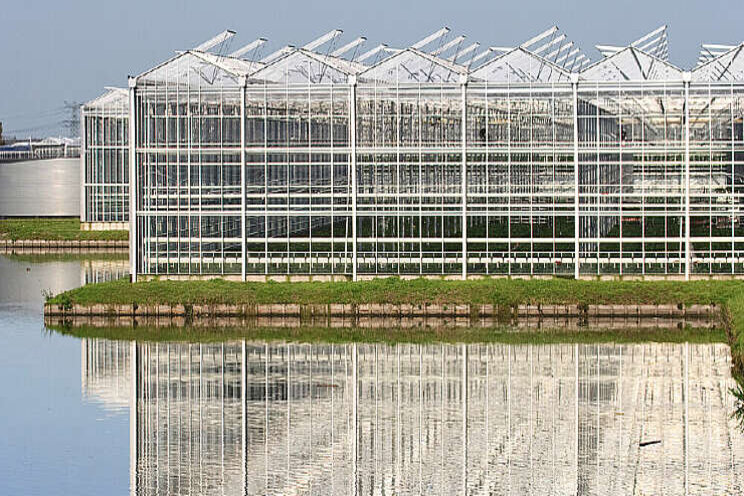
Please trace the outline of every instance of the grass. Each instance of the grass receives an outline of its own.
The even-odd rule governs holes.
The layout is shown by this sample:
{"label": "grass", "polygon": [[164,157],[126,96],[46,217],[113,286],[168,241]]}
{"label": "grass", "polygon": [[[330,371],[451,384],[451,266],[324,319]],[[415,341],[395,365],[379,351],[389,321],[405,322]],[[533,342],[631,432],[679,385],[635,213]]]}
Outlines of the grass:
{"label": "grass", "polygon": [[[131,283],[124,279],[84,286],[52,297],[47,302],[60,305],[125,304],[151,305],[156,304],[254,304],[277,303],[312,304],[409,303],[492,304],[504,307],[526,304],[575,304],[579,305],[610,304],[632,305],[641,304],[715,304],[723,307],[725,331],[732,351],[732,370],[735,377],[744,379],[744,280],[705,280],[685,282],[667,281],[579,281],[567,279],[532,280],[506,279],[485,279],[466,281],[455,281],[424,279],[402,280],[396,277],[357,282],[253,283],[231,282],[219,279],[200,281],[165,281],[159,280]],[[363,338],[367,332],[384,339],[420,339],[419,331],[370,331],[333,329],[315,336],[318,340],[331,340],[346,336],[352,340]],[[449,339],[478,341],[493,339],[493,331],[473,330],[466,331],[450,330],[443,334],[424,334],[423,339],[436,340]],[[571,340],[581,339],[582,333],[570,332]],[[643,334],[635,330],[633,339],[643,340]],[[202,340],[206,332],[200,329],[195,331]],[[225,330],[219,332],[219,339],[225,339]],[[159,329],[156,334],[173,337]],[[623,337],[613,332],[614,340]],[[262,331],[280,332],[286,337],[287,331]],[[264,338],[270,335],[262,334],[255,338]],[[593,340],[597,333],[589,333]],[[245,337],[245,329],[239,333]]]}
{"label": "grass", "polygon": [[382,278],[369,281],[351,282],[233,282],[217,279],[202,281],[177,281],[155,280],[131,284],[126,279],[89,285],[69,291],[50,299],[50,303],[70,302],[84,305],[99,304],[244,304],[283,303],[314,304],[407,303],[412,304],[435,303],[465,303],[510,306],[521,304],[577,304],[581,305],[602,304],[722,304],[741,294],[744,315],[744,281],[695,281],[687,282],[661,281],[578,281],[566,279],[534,280],[490,279],[455,281],[425,279],[403,280],[396,278]]}
{"label": "grass", "polygon": [[60,241],[83,240],[128,240],[128,231],[80,231],[80,220],[76,218],[13,218],[11,219],[0,219],[0,239],[21,240],[39,240]]}

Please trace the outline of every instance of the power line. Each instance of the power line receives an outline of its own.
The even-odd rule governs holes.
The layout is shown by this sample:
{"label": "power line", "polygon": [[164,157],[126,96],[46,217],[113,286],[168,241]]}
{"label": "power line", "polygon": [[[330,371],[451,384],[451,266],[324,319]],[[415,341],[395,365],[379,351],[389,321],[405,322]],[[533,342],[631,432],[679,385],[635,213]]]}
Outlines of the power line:
{"label": "power line", "polygon": [[65,101],[64,106],[65,109],[68,113],[69,117],[62,121],[62,125],[67,129],[67,137],[74,138],[80,135],[79,127],[80,125],[80,118],[79,109],[81,104],[78,102],[71,102]]}

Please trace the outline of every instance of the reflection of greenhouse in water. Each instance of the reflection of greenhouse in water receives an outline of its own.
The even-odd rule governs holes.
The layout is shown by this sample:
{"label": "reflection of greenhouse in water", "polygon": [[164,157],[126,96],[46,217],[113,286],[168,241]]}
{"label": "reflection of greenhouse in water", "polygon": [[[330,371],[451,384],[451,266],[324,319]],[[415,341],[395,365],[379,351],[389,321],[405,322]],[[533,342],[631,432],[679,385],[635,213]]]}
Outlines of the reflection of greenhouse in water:
{"label": "reflection of greenhouse in water", "polygon": [[[464,494],[740,494],[744,488],[744,437],[729,416],[733,407],[728,349],[724,344],[554,345],[477,345],[273,344],[239,342],[211,344],[153,343],[127,344],[126,363],[136,349],[137,368],[105,359],[111,370],[83,365],[88,393],[113,386],[106,374],[131,374],[130,381],[136,380],[136,413],[131,412],[132,482],[135,494]],[[121,343],[87,340],[87,360],[96,360],[93,355],[119,356]]]}

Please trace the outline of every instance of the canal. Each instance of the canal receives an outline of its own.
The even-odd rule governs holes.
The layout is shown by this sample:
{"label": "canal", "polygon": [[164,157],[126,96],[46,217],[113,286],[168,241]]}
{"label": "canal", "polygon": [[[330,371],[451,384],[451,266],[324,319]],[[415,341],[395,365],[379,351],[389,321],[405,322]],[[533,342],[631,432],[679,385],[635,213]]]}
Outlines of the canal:
{"label": "canal", "polygon": [[742,494],[744,490],[744,433],[732,414],[737,406],[726,343],[563,343],[505,344],[323,342],[303,343],[238,339],[188,342],[107,340],[96,336],[74,337],[44,328],[43,295],[127,274],[126,255],[0,255],[0,331],[3,341],[1,415],[4,442],[0,444],[0,494],[99,494],[102,486],[111,494],[591,494]]}

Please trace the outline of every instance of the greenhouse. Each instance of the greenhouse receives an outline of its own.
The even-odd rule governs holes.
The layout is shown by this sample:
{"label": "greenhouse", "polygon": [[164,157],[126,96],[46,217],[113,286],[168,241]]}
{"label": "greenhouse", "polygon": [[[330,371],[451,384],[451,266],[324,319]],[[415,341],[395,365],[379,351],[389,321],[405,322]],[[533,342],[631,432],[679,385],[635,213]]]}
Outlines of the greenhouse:
{"label": "greenhouse", "polygon": [[337,29],[301,47],[286,46],[261,59],[262,38],[228,54],[220,44],[180,52],[159,66],[129,80],[131,211],[131,256],[133,277],[220,277],[251,280],[282,279],[357,279],[391,275],[403,277],[562,276],[703,277],[744,274],[744,227],[741,196],[744,191],[744,46],[703,45],[699,66],[687,71],[669,64],[667,30],[664,26],[625,46],[597,45],[601,58],[594,62],[555,27],[512,47],[482,47],[444,28],[405,49],[395,49],[383,44],[364,52],[362,36],[344,45]]}
{"label": "greenhouse", "polygon": [[80,218],[84,229],[128,229],[129,213],[129,164],[128,129],[129,107],[127,90],[109,87],[103,95],[83,105],[81,111],[81,201]]}

